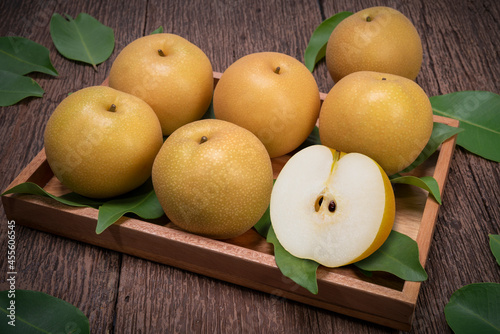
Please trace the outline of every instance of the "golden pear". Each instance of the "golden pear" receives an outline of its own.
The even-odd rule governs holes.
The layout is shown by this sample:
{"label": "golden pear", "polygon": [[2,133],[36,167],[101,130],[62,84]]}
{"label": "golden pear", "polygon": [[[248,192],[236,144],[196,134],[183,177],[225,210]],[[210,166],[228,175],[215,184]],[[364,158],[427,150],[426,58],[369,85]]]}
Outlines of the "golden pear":
{"label": "golden pear", "polygon": [[264,146],[256,136],[246,129],[226,121],[213,119],[204,119],[182,126],[167,138],[154,162],[152,175],[153,185],[158,198],[167,216],[173,223],[187,231],[213,238],[224,239],[238,236],[251,228],[261,217],[268,207],[273,184],[273,172],[270,158]]}
{"label": "golden pear", "polygon": [[48,120],[44,135],[45,153],[49,164],[56,177],[66,186],[80,195],[96,198],[105,198],[121,195],[141,185],[151,176],[153,162],[163,143],[161,128],[157,116],[148,104],[135,96],[104,86],[96,86],[82,89],[66,97],[57,107]]}
{"label": "golden pear", "polygon": [[192,121],[200,119],[207,110],[211,102],[213,93],[213,73],[211,63],[205,53],[198,47],[187,40],[177,35],[164,33],[145,36],[130,43],[121,51],[113,63],[109,77],[109,86],[139,97],[148,103],[156,113],[160,121],[164,135],[169,135],[177,128]]}
{"label": "golden pear", "polygon": [[433,127],[433,112],[428,96],[418,84],[411,80],[400,76],[384,73],[363,71],[350,74],[334,85],[323,102],[319,118],[319,131],[321,143],[333,149],[345,152],[355,152],[364,154],[375,160],[389,175],[399,172],[411,164],[421,152],[427,143],[431,135]]}
{"label": "golden pear", "polygon": [[225,120],[246,128],[258,137],[264,144],[271,158],[283,155],[297,148],[309,135],[313,129],[317,120],[320,106],[319,91],[315,79],[303,63],[288,55],[275,52],[260,52],[245,56],[239,59],[226,69],[215,89],[213,103],[215,118]]}
{"label": "golden pear", "polygon": [[372,71],[395,74],[414,80],[420,71],[423,55],[421,39],[416,29],[410,20],[400,12],[392,8],[380,6],[365,9],[355,13],[341,21],[333,31],[328,41],[325,55],[327,67],[335,83],[348,74],[358,71]]}

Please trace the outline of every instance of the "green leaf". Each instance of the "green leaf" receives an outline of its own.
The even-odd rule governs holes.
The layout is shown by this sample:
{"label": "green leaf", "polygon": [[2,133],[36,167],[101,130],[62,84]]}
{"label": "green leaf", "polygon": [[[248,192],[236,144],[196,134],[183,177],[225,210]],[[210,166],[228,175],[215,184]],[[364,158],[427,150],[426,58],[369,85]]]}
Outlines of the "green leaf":
{"label": "green leaf", "polygon": [[29,96],[42,97],[45,91],[32,79],[28,77],[16,74],[8,71],[0,70],[0,106],[9,106],[14,104]]}
{"label": "green leaf", "polygon": [[23,194],[29,194],[41,196],[49,197],[61,203],[69,206],[80,207],[92,207],[96,208],[104,202],[96,200],[79,195],[75,193],[70,193],[59,197],[51,194],[47,192],[42,188],[36,184],[31,182],[26,182],[20,184],[13,187],[1,194],[2,196],[4,195],[16,193]]}
{"label": "green leaf", "polygon": [[427,176],[420,177],[412,176],[397,176],[395,177],[391,176],[390,179],[391,183],[407,184],[419,187],[429,192],[439,204],[442,204],[439,188],[437,181],[433,177]]}
{"label": "green leaf", "polygon": [[23,75],[33,72],[39,72],[55,76],[59,74],[52,64],[49,55],[49,50],[43,46],[26,38],[14,36],[8,36],[6,37],[0,37],[0,69],[18,74]]}
{"label": "green leaf", "polygon": [[207,110],[204,115],[203,115],[201,119],[214,119],[216,118],[214,113],[213,104],[213,98]]}
{"label": "green leaf", "polygon": [[320,145],[321,143],[319,133],[319,129],[316,125],[308,137],[297,149],[297,150],[301,150],[309,146],[316,145]]}
{"label": "green leaf", "polygon": [[369,257],[353,264],[364,271],[382,271],[391,273],[407,281],[423,281],[428,278],[427,273],[421,265],[419,259],[419,255],[418,244],[411,238],[403,234],[393,230],[383,245]]}
{"label": "green leaf", "polygon": [[104,25],[88,14],[80,13],[74,21],[70,16],[66,15],[67,19],[56,13],[54,13],[50,22],[50,31],[53,42],[59,52],[65,57],[69,59],[80,61],[90,64],[97,70],[96,65],[101,63],[108,59],[113,51],[115,43],[114,34],[111,28]]}
{"label": "green leaf", "polygon": [[274,250],[275,260],[278,267],[283,274],[284,275],[314,294],[318,294],[318,288],[316,276],[316,272],[319,265],[317,262],[311,260],[298,258],[292,255],[287,251],[283,247],[278,240],[271,224],[266,240],[274,245]]}
{"label": "green leaf", "polygon": [[128,213],[133,213],[142,218],[147,219],[155,219],[162,216],[164,212],[154,192],[151,180],[151,178],[141,186],[123,195],[110,199],[94,199],[82,196],[73,192],[59,197],[52,195],[36,184],[28,182],[20,184],[4,192],[2,195],[14,193],[30,194],[49,197],[65,205],[77,207],[90,207],[98,209],[98,219],[96,229],[98,235],[124,215]]}
{"label": "green leaf", "polygon": [[325,55],[326,47],[327,43],[332,32],[339,23],[344,19],[354,13],[345,11],[336,14],[322,22],[315,30],[312,35],[309,42],[304,54],[304,62],[307,67],[312,73],[317,62],[322,59]]}
{"label": "green leaf", "polygon": [[20,290],[8,291],[0,291],[0,313],[2,313],[0,324],[0,333],[18,333],[29,334],[34,333],[38,334],[43,333],[90,333],[89,323],[88,319],[82,311],[68,302],[38,291]]}
{"label": "green leaf", "polygon": [[164,31],[162,26],[159,27],[150,34],[156,34],[163,33],[163,31]]}
{"label": "green leaf", "polygon": [[316,272],[319,265],[317,262],[310,260],[298,258],[292,255],[287,251],[283,247],[279,242],[276,236],[271,224],[269,206],[268,208],[262,217],[254,227],[260,235],[266,238],[267,242],[272,243],[274,247],[275,262],[283,275],[289,278],[299,285],[305,288],[314,294],[318,294],[318,288],[316,276]]}
{"label": "green leaf", "polygon": [[401,173],[409,172],[418,166],[430,157],[438,148],[443,142],[454,135],[463,131],[463,129],[451,126],[438,122],[434,122],[433,130],[430,138],[427,144],[424,148],[420,154],[412,164],[400,172]]}
{"label": "green leaf", "polygon": [[262,237],[267,238],[267,236],[269,229],[271,225],[270,216],[270,208],[269,205],[266,211],[260,219],[254,226],[256,230]]}
{"label": "green leaf", "polygon": [[460,127],[465,130],[457,136],[457,144],[471,152],[490,160],[500,162],[500,95],[491,92],[483,91],[463,91],[439,96],[434,96],[430,98],[434,114],[456,119],[460,121]]}
{"label": "green leaf", "polygon": [[151,179],[148,180],[148,181],[138,188],[124,195],[106,202],[99,207],[98,220],[95,233],[100,234],[108,227],[118,220],[119,218],[128,213],[133,213],[144,219],[155,219],[164,215],[164,212],[154,191]]}
{"label": "green leaf", "polygon": [[497,262],[500,266],[500,235],[490,234],[489,235],[489,242],[491,251],[496,259]]}
{"label": "green leaf", "polygon": [[464,286],[453,293],[447,305],[445,306],[444,311],[447,322],[455,334],[473,334],[477,333],[486,334],[500,333],[500,283],[475,283]]}

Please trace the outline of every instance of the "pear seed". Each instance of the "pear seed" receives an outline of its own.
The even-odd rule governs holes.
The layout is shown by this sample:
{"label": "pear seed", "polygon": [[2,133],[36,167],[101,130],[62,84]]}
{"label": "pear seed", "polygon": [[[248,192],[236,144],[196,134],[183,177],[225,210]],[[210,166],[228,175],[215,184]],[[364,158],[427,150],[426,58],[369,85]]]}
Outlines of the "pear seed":
{"label": "pear seed", "polygon": [[328,206],[328,210],[331,212],[334,212],[336,208],[336,203],[332,200],[329,204]]}

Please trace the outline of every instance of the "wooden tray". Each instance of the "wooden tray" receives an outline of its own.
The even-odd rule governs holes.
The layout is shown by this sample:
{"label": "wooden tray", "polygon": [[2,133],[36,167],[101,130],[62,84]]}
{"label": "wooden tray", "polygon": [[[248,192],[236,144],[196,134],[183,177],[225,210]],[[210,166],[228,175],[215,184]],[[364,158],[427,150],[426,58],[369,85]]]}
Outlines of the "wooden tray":
{"label": "wooden tray", "polygon": [[[49,198],[32,195],[10,194],[1,197],[6,215],[21,225],[161,263],[272,294],[276,298],[286,298],[398,329],[410,330],[414,311],[421,283],[404,281],[388,273],[376,273],[369,279],[353,266],[330,269],[319,266],[317,273],[319,293],[314,295],[282,275],[275,263],[272,246],[253,229],[239,237],[222,241],[205,238],[179,230],[165,217],[152,221],[123,217],[99,235],[95,233],[98,211],[92,208],[77,208],[69,207]],[[394,229],[411,237],[418,242],[421,263],[425,267],[437,217],[439,206],[427,193],[419,188],[406,185],[394,185],[396,197],[396,218]],[[34,182],[52,194],[59,195],[68,192],[54,176],[46,160],[45,153],[43,149],[7,188],[24,182]],[[443,143],[436,153],[411,173],[416,176],[433,175],[443,191],[456,140],[455,136]],[[290,155],[272,159],[275,178]],[[435,121],[458,127],[458,121],[434,115]],[[214,73],[214,82],[218,83],[221,73]],[[326,94],[320,95],[323,102]]]}

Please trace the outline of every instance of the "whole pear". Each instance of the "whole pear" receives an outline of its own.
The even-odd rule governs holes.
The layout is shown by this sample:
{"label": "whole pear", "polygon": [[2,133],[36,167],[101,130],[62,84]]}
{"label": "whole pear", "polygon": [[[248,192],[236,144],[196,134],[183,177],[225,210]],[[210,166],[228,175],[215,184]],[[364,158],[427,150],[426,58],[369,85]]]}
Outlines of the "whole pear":
{"label": "whole pear", "polygon": [[341,21],[333,31],[328,41],[325,55],[327,67],[335,83],[348,74],[358,71],[372,71],[395,74],[414,80],[420,71],[423,55],[421,39],[416,29],[410,20],[400,12],[390,7],[379,6],[365,9],[355,13]]}
{"label": "whole pear", "polygon": [[428,96],[418,84],[411,80],[400,76],[384,73],[365,71],[360,71],[348,75],[335,84],[326,97],[321,108],[319,120],[319,131],[321,143],[333,149],[349,153],[354,152],[365,154],[373,159],[390,175],[399,172],[408,166],[416,159],[427,143],[431,135],[433,127],[433,112]]}
{"label": "whole pear", "polygon": [[112,64],[109,77],[109,86],[139,97],[148,103],[156,113],[160,121],[164,135],[169,135],[177,128],[192,121],[200,119],[207,110],[211,102],[213,93],[213,73],[211,63],[205,53],[197,46],[180,36],[167,33],[161,33],[142,37],[128,44],[119,54]]}
{"label": "whole pear", "polygon": [[148,104],[135,96],[104,86],[96,86],[82,89],[66,97],[57,107],[48,120],[44,134],[45,153],[50,167],[62,184],[81,195],[94,198],[105,198],[121,195],[141,185],[151,176],[153,162],[163,143],[163,139],[159,121],[154,112]]}
{"label": "whole pear", "polygon": [[273,172],[270,158],[264,146],[256,136],[246,129],[226,121],[213,119],[204,119],[182,126],[169,136],[163,145],[154,162],[152,175],[153,185],[158,198],[167,216],[173,223],[187,231],[213,238],[224,239],[238,236],[251,228],[263,215],[269,204],[273,183]]}
{"label": "whole pear", "polygon": [[244,56],[236,61],[225,70],[215,89],[213,103],[215,118],[225,120],[246,128],[258,137],[264,144],[271,158],[283,155],[297,148],[309,136],[315,125],[319,113],[320,103],[319,91],[315,79],[303,63],[288,55],[276,52],[259,52]]}

